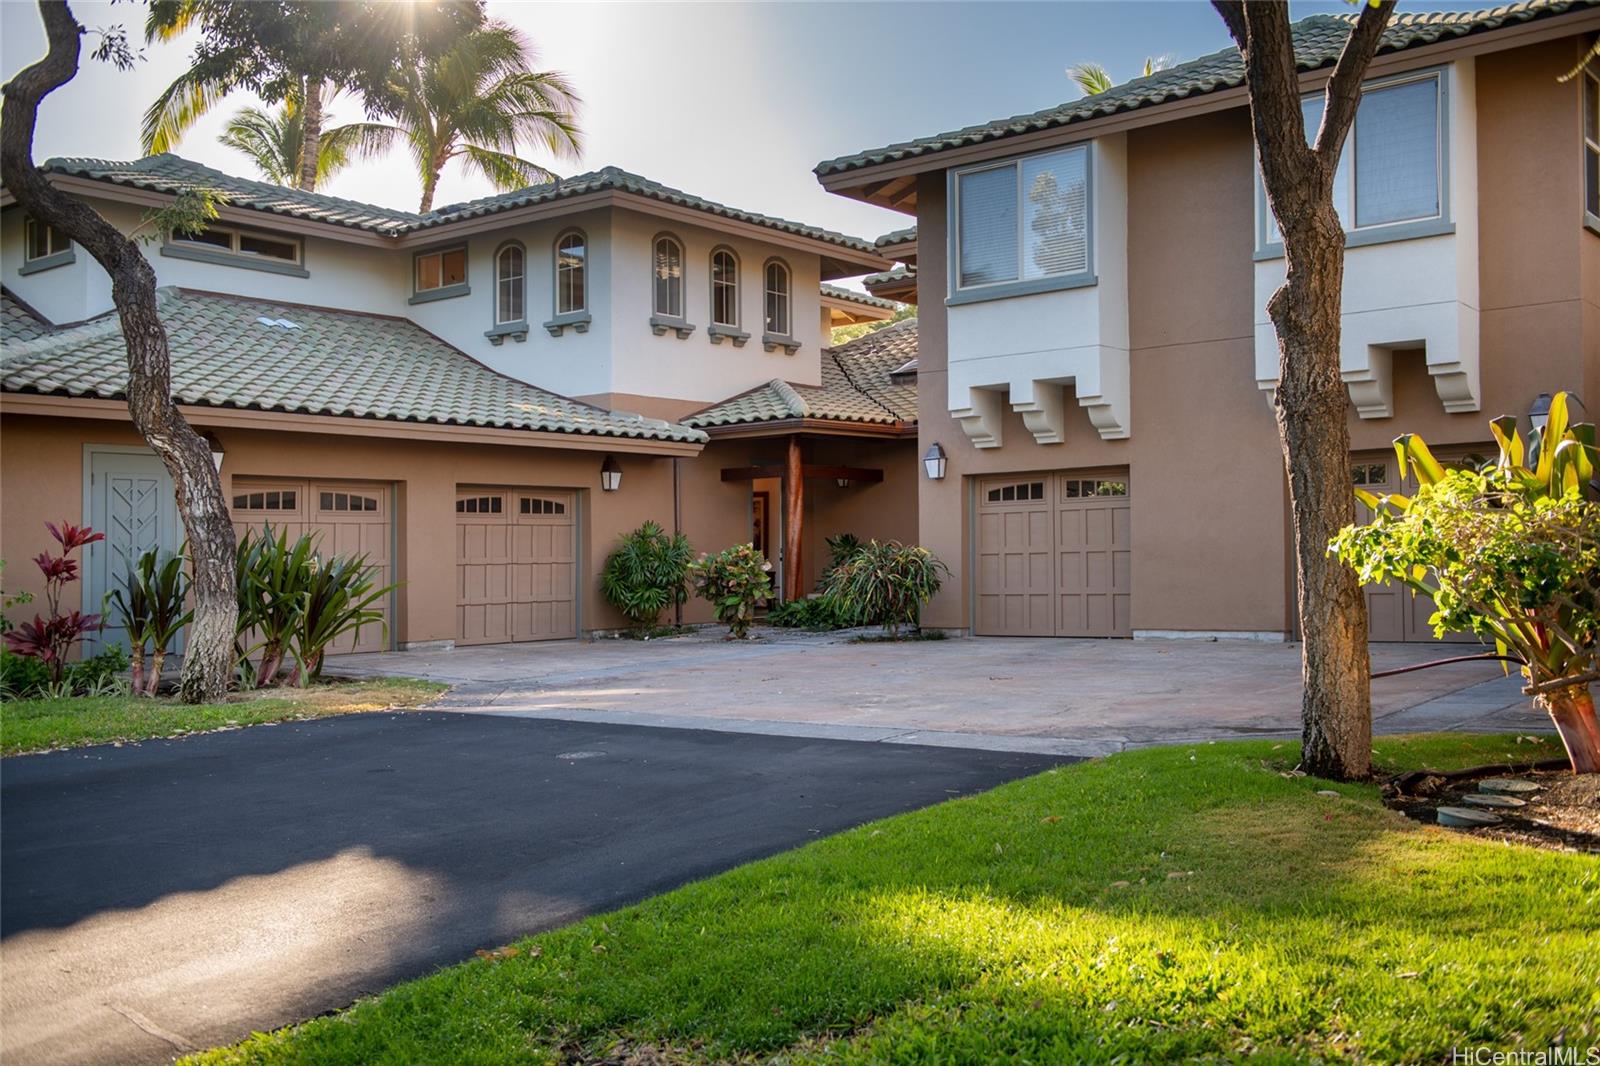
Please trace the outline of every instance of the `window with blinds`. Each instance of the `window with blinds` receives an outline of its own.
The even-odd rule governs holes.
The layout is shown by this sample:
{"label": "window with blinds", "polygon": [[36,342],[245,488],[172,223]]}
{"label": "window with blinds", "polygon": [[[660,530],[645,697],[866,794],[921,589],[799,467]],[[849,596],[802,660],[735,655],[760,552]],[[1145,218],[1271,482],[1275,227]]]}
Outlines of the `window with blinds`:
{"label": "window with blinds", "polygon": [[1584,93],[1583,109],[1584,125],[1585,208],[1589,216],[1600,221],[1600,66],[1590,65],[1581,81]]}
{"label": "window with blinds", "polygon": [[1006,163],[958,172],[955,179],[958,288],[1088,274],[1090,267],[1089,147],[1082,145],[1026,157]]}
{"label": "window with blinds", "polygon": [[[1334,207],[1348,233],[1402,223],[1444,218],[1442,73],[1435,71],[1422,76],[1366,87],[1332,183]],[[1301,104],[1308,143],[1314,143],[1322,121],[1324,101],[1320,93],[1306,97]],[[1282,234],[1261,190],[1258,200],[1261,244],[1281,244]]]}

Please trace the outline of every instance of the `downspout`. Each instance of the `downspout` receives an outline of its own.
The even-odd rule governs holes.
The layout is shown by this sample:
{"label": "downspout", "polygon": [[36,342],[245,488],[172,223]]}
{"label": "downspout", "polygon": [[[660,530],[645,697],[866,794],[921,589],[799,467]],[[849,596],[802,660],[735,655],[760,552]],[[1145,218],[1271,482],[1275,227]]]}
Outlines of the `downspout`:
{"label": "downspout", "polygon": [[[672,461],[673,493],[673,531],[675,536],[682,533],[682,488],[680,458],[673,456]],[[675,603],[675,626],[682,627],[684,623],[683,603]]]}

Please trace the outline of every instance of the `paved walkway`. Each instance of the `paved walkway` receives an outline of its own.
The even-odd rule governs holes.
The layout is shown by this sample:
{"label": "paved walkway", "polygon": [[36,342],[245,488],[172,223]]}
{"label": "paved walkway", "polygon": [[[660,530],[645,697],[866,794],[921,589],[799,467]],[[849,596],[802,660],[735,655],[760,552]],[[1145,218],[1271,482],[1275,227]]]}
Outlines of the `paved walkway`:
{"label": "paved walkway", "polygon": [[[752,643],[723,642],[715,632],[650,641],[559,642],[351,656],[330,660],[331,672],[419,676],[455,685],[442,708],[513,716],[1077,755],[1099,755],[1138,745],[1253,736],[1299,735],[1299,645],[1238,641],[959,639],[891,644],[852,642],[849,637],[767,630]],[[1511,731],[1543,727],[1514,678],[1504,678],[1496,663],[1474,663],[1441,667],[1374,681],[1375,724],[1381,733],[1428,730]],[[1374,670],[1473,652],[1471,646],[1372,645]]]}

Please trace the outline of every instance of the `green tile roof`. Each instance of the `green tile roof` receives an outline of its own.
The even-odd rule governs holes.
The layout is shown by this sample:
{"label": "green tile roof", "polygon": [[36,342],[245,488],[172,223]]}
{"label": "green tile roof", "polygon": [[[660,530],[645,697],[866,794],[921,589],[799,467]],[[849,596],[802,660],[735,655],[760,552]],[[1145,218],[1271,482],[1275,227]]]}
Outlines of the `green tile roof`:
{"label": "green tile roof", "polygon": [[[1215,92],[1243,84],[1243,66],[1236,48],[1231,47],[1056,107],[857,153],[820,163],[814,171],[820,177],[1020,135]],[[1385,32],[1378,52],[1388,53],[1600,6],[1600,0],[1528,0],[1478,11],[1396,13]],[[1311,16],[1293,24],[1296,65],[1302,72],[1333,65],[1357,16],[1343,13]]]}
{"label": "green tile roof", "polygon": [[8,290],[0,288],[0,340],[8,344],[35,339],[48,333],[52,328],[50,324]]}
{"label": "green tile roof", "polygon": [[916,278],[916,268],[903,265],[897,265],[890,270],[865,276],[861,280],[862,284],[870,289],[874,286],[893,283]]}
{"label": "green tile roof", "polygon": [[917,395],[915,382],[896,382],[891,376],[917,357],[917,324],[914,318],[871,332],[823,353],[821,385],[801,385],[776,379],[684,418],[685,425],[703,427],[731,426],[797,419],[892,425],[917,421]]}
{"label": "green tile roof", "polygon": [[823,296],[856,303],[870,307],[893,311],[900,307],[897,303],[851,289],[824,283],[820,288]]}
{"label": "green tile roof", "polygon": [[[693,443],[706,441],[706,434],[686,426],[603,409],[551,393],[493,371],[407,320],[166,288],[159,290],[160,316],[170,338],[173,394],[181,403],[321,415]],[[53,331],[36,339],[0,345],[0,387],[5,391],[119,399],[126,395],[126,352],[118,319],[111,314],[77,327]]]}
{"label": "green tile roof", "polygon": [[169,153],[126,162],[84,158],[52,158],[43,165],[46,171],[173,195],[201,186],[224,194],[230,206],[305,220],[345,226],[390,236],[399,236],[522,207],[605,191],[620,191],[725,218],[812,239],[858,252],[873,252],[872,243],[834,231],[738,209],[683,192],[614,167],[467,202],[443,206],[423,215],[316,193],[310,193],[231,175]]}
{"label": "green tile roof", "polygon": [[917,236],[917,225],[889,232],[879,237],[873,242],[876,249],[881,250],[887,247],[915,241]]}

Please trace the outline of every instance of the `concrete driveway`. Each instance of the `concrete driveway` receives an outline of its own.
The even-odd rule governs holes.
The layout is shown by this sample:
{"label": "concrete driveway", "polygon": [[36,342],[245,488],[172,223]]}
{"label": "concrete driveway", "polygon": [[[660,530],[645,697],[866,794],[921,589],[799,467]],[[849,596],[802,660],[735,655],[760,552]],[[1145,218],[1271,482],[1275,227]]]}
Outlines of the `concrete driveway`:
{"label": "concrete driveway", "polygon": [[153,1062],[306,1018],[488,948],[870,820],[983,789],[1057,764],[1056,757],[425,712],[350,716],[138,744],[5,759],[0,796],[0,1059],[8,1065]]}
{"label": "concrete driveway", "polygon": [[[509,645],[341,657],[329,669],[344,673],[405,675],[443,680],[456,686],[444,707],[514,716],[1083,755],[1101,755],[1133,745],[1299,733],[1300,646],[1281,643],[1175,640],[1132,641],[983,638],[889,644],[852,642],[848,636],[759,629],[760,640],[724,643],[716,631],[652,641],[615,640]],[[1373,681],[1375,712],[1379,731],[1535,729],[1548,725],[1495,663],[1446,666]],[[1472,645],[1372,645],[1374,670],[1480,651]]]}

